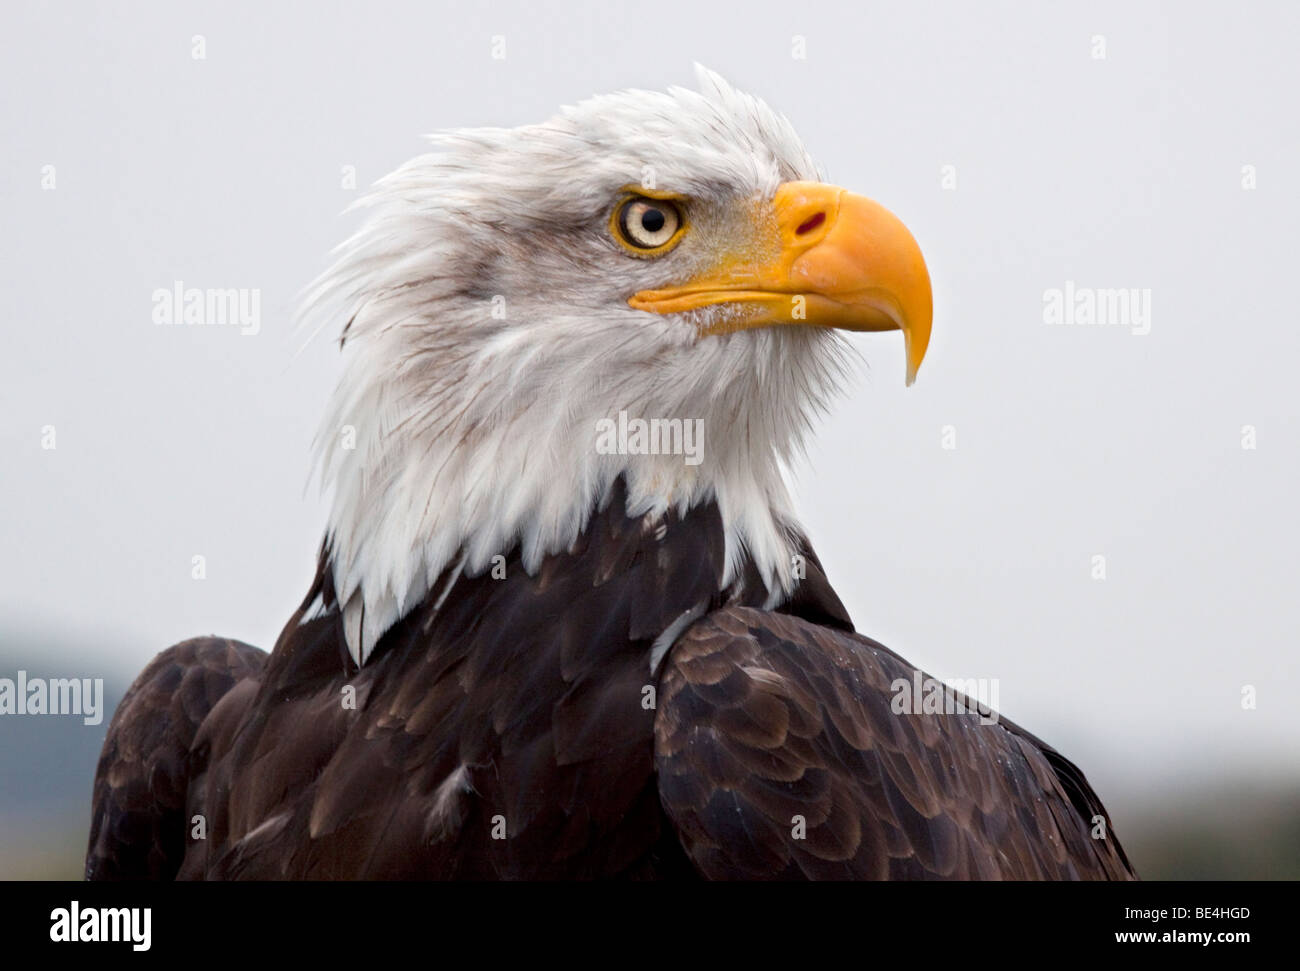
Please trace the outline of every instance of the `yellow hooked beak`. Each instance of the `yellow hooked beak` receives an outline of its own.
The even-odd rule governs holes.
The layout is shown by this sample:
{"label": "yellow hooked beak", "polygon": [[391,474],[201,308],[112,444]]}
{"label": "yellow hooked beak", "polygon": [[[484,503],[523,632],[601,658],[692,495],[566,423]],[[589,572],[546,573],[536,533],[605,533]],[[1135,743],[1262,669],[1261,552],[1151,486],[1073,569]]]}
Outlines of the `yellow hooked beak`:
{"label": "yellow hooked beak", "polygon": [[792,182],[781,185],[771,203],[777,236],[757,259],[751,253],[728,259],[724,264],[680,286],[636,293],[628,302],[631,307],[666,315],[724,303],[735,305],[736,311],[704,330],[711,335],[774,325],[810,325],[858,331],[902,330],[905,339],[908,385],[912,384],[928,348],[932,319],[932,295],[928,271],[916,240],[900,220],[878,203],[835,186],[810,182]]}

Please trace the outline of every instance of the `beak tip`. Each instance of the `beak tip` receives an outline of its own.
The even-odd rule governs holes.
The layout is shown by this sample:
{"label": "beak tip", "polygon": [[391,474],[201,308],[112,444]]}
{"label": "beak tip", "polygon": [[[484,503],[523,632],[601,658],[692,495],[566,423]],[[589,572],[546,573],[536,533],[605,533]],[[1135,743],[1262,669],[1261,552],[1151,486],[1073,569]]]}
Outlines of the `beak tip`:
{"label": "beak tip", "polygon": [[906,365],[906,386],[910,387],[914,384],[928,347],[928,329],[924,336],[924,345],[918,348],[912,332],[906,328],[902,328],[904,335],[904,353]]}

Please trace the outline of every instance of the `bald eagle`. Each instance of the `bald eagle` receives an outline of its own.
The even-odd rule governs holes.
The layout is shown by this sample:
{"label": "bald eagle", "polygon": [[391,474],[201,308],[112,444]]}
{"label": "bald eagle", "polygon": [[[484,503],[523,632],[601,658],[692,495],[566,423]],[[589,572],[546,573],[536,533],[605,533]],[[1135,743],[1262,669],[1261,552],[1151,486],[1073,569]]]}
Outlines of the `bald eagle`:
{"label": "bald eagle", "polygon": [[112,719],[95,778],[86,877],[264,879],[508,878],[1125,879],[1135,876],[1098,799],[1076,766],[1032,735],[949,690],[941,711],[899,705],[900,689],[927,677],[880,644],[856,633],[792,509],[785,472],[846,368],[842,331],[902,331],[910,385],[925,355],[933,316],[929,275],[916,240],[894,215],[870,199],[828,184],[785,118],[701,68],[697,90],[628,91],[586,100],[540,125],[453,131],[375,186],[364,223],[308,296],[312,311],[341,322],[346,367],[319,434],[319,467],[333,500],[315,579],[269,655],[237,641],[206,636],[169,647],[140,674]]}

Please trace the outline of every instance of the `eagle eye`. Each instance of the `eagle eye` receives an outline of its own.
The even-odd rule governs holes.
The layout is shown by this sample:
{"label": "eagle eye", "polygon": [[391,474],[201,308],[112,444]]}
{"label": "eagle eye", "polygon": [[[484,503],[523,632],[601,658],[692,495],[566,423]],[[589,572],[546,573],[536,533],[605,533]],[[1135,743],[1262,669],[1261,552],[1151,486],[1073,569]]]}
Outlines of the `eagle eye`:
{"label": "eagle eye", "polygon": [[626,199],[616,210],[613,222],[614,233],[618,241],[637,255],[658,255],[668,250],[680,238],[685,222],[676,203],[669,199],[660,199],[637,195]]}

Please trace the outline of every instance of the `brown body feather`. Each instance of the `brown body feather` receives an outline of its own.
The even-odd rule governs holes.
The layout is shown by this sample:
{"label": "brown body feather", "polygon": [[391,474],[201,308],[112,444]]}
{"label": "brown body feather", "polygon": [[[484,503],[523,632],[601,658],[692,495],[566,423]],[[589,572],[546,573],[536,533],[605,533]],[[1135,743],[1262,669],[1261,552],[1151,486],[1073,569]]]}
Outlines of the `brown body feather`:
{"label": "brown body feather", "polygon": [[[348,660],[325,549],[316,583],[269,656],[236,642],[202,638],[170,648],[142,673],[113,717],[95,783],[87,878],[340,878],[987,877],[1123,877],[1131,873],[1116,843],[1089,840],[1090,811],[1101,807],[1075,769],[1036,740],[1008,724],[980,727],[943,716],[889,715],[887,683],[912,667],[857,635],[809,549],[807,578],[783,615],[755,609],[768,595],[752,568],[723,590],[723,529],[715,505],[652,521],[626,517],[621,483],[572,549],[547,558],[534,576],[510,555],[504,577],[458,578],[437,610],[446,578],[384,637],[360,671]],[[656,637],[689,610],[704,610],[655,674],[649,668]],[[792,840],[790,816],[807,817],[807,840]]]}

